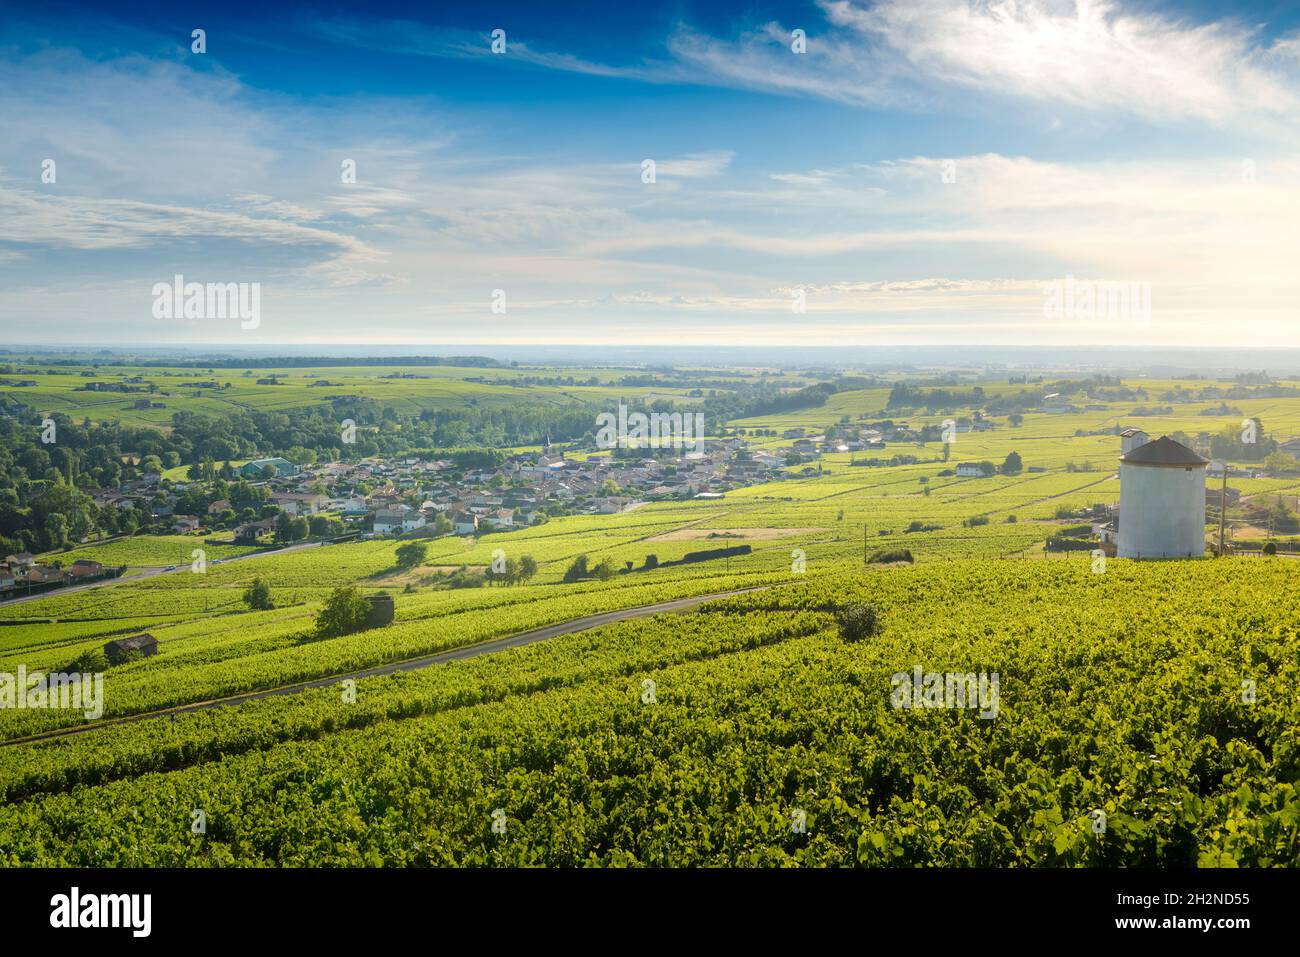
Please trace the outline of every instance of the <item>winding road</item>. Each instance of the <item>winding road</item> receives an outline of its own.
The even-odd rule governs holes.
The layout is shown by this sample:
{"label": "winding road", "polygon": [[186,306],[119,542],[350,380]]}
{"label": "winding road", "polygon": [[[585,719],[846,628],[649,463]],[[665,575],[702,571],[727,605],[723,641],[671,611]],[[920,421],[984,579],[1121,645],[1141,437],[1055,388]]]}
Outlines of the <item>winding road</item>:
{"label": "winding road", "polygon": [[359,679],[417,670],[452,661],[476,657],[526,645],[558,636],[579,632],[630,619],[666,613],[685,613],[706,602],[774,587],[770,584],[690,597],[595,614],[430,655],[390,663],[359,671],[305,681],[260,691],[246,693],[137,714],[99,720],[82,725],[0,742],[0,747],[45,741],[74,735],[97,729],[210,709],[237,705],[250,701],[328,687],[349,679]]}

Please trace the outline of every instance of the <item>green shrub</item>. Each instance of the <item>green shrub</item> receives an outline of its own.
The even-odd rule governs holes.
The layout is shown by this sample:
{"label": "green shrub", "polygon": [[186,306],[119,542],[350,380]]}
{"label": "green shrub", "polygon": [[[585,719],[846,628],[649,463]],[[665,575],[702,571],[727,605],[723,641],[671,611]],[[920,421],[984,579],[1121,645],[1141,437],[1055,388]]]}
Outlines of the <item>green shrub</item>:
{"label": "green shrub", "polygon": [[870,603],[858,603],[841,607],[834,614],[839,627],[840,636],[846,641],[853,642],[862,640],[876,634],[879,627],[879,616],[875,605]]}
{"label": "green shrub", "polygon": [[109,662],[103,650],[96,646],[83,652],[70,662],[64,671],[73,673],[88,674],[103,673],[109,666]]}
{"label": "green shrub", "polygon": [[867,563],[887,563],[900,562],[913,563],[914,559],[909,549],[878,549],[868,557]]}

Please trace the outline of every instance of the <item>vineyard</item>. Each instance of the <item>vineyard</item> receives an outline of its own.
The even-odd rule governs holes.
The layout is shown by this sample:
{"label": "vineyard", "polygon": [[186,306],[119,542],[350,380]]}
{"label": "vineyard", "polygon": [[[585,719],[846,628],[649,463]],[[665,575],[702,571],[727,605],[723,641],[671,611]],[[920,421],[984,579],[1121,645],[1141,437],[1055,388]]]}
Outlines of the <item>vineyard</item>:
{"label": "vineyard", "polygon": [[[65,740],[0,749],[0,846],[6,864],[160,865],[891,865],[1267,865],[1295,863],[1300,837],[1300,776],[1296,572],[1290,562],[1140,564],[1115,560],[1099,575],[1085,563],[966,562],[826,575],[712,603],[691,616],[631,621],[478,659],[358,683],[353,703],[335,687],[223,709],[95,730]],[[891,675],[914,669],[999,674],[1001,707],[992,721],[962,710],[902,710],[891,707]],[[839,636],[832,611],[865,600],[879,608],[881,630],[867,641],[848,643]],[[206,834],[191,833],[192,810],[206,812]],[[1091,827],[1098,811],[1107,819],[1104,834]]]}
{"label": "vineyard", "polygon": [[[1294,865],[1300,859],[1298,563],[1288,558],[1145,564],[1044,549],[1044,541],[1119,498],[1113,433],[1125,410],[1113,403],[1066,415],[1026,414],[1021,428],[958,435],[952,462],[1023,456],[1023,472],[960,478],[937,442],[901,444],[913,464],[864,464],[863,453],[826,453],[767,482],[732,488],[723,498],[649,502],[616,514],[563,516],[511,532],[432,538],[417,566],[400,565],[393,540],[273,550],[205,543],[203,536],[141,535],[79,546],[57,556],[131,567],[110,585],[0,605],[0,673],[68,670],[115,639],[148,632],[158,653],[106,668],[102,714],[88,720],[78,709],[0,708],[0,862],[11,865],[1086,866]],[[295,410],[347,391],[415,411],[508,400],[515,390],[478,381],[483,370],[419,367],[424,382],[378,378],[374,369],[330,367],[328,388],[291,369],[274,389],[237,377],[232,387],[184,397],[184,409]],[[893,678],[914,672],[998,676],[996,715],[961,708],[895,708]],[[781,431],[885,414],[888,389],[837,391],[821,408],[740,419],[751,449],[779,450]],[[678,615],[642,616],[487,654],[475,646],[578,618],[745,590]],[[340,585],[396,602],[391,624],[322,639],[314,621]],[[129,400],[75,391],[71,377],[49,375],[32,392],[52,407],[109,419]],[[483,571],[500,555],[534,560],[536,575],[512,586],[447,588],[443,576],[461,569]],[[530,388],[530,402],[618,401],[628,396],[604,372],[599,385]],[[1300,482],[1238,475],[1232,483],[1245,497],[1295,496]],[[1241,401],[1247,411],[1300,430],[1300,402]],[[454,651],[463,658],[351,681],[360,672]],[[1152,428],[1198,430],[1204,409],[1189,403]],[[569,577],[577,559],[612,570],[604,580]],[[256,578],[274,607],[251,608],[244,594]],[[876,629],[846,641],[849,609]],[[186,706],[289,689],[198,711]],[[938,425],[942,415],[916,413],[912,425]],[[635,395],[690,398],[638,385]],[[194,810],[205,812],[206,832],[191,831]]]}

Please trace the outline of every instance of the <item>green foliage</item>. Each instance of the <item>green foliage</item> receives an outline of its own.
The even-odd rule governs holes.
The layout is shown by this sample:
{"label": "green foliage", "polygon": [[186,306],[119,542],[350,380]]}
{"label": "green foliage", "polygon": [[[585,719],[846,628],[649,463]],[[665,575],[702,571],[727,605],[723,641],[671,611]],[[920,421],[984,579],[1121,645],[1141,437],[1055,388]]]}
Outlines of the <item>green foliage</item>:
{"label": "green foliage", "polygon": [[867,557],[867,564],[904,562],[910,564],[915,561],[910,550],[906,549],[877,549]]}
{"label": "green foliage", "polygon": [[588,566],[588,558],[586,554],[577,555],[564,574],[563,581],[567,583],[575,582],[590,577],[590,572]]}
{"label": "green foliage", "polygon": [[269,584],[261,578],[254,578],[243,593],[243,600],[250,610],[269,610],[275,608]]}
{"label": "green foliage", "polygon": [[847,642],[857,642],[875,635],[879,629],[879,614],[875,605],[868,602],[848,604],[836,610],[835,615],[841,637]]}
{"label": "green foliage", "polygon": [[425,564],[428,554],[428,546],[425,542],[411,541],[399,545],[395,551],[395,562],[397,567],[405,569],[413,568],[420,565]]}
{"label": "green foliage", "polygon": [[371,605],[354,586],[340,586],[332,592],[316,618],[315,625],[315,633],[318,638],[338,637],[365,629]]}
{"label": "green foliage", "polygon": [[71,661],[63,671],[83,674],[95,674],[102,673],[108,669],[109,665],[108,658],[101,647],[93,647],[84,651]]}
{"label": "green foliage", "polygon": [[[1294,632],[1300,598],[1290,563],[1247,561],[1143,563],[1114,560],[1101,577],[1066,562],[942,562],[877,574],[839,574],[714,602],[698,614],[623,623],[441,668],[366,680],[350,705],[331,687],[195,714],[102,728],[49,745],[0,748],[0,846],[8,866],[524,865],[1104,867],[1276,866],[1294,864],[1300,758],[1289,730],[1300,724]],[[890,707],[891,676],[919,665],[938,671],[1001,672],[1001,711],[992,721],[967,711],[902,711]],[[869,602],[891,623],[867,641],[842,642],[826,609]],[[176,825],[176,807],[205,806],[210,830],[200,842]],[[495,841],[488,828],[493,808],[507,808],[510,838]],[[791,808],[807,812],[808,836],[790,835]],[[1242,667],[1258,682],[1258,700],[1242,702]],[[641,681],[656,681],[658,704],[641,705]],[[1092,811],[1106,813],[1106,832],[1093,834]],[[1115,675],[1143,675],[1143,695]],[[542,618],[533,610],[494,633]]]}

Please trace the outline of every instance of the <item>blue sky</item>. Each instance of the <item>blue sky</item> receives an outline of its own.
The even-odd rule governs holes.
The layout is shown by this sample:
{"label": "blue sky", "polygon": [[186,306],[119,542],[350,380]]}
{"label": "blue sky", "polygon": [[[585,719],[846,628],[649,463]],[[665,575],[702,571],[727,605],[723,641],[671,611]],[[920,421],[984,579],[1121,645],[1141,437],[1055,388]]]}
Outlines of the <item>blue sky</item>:
{"label": "blue sky", "polygon": [[[93,344],[459,343],[1019,344],[1296,345],[1300,198],[1300,11],[1285,3],[961,2],[957,0],[838,0],[812,3],[298,4],[279,6],[141,4],[13,9],[0,21],[0,325],[10,342]],[[151,288],[178,273],[195,282],[260,282],[262,315],[255,330],[225,319],[155,319]],[[1146,289],[1151,309],[1051,315],[1043,306],[1070,276],[1077,287]],[[206,30],[207,52],[191,51],[192,29]],[[490,52],[492,30],[505,30],[506,52]],[[505,314],[492,312],[493,290],[505,290]],[[341,181],[344,160],[356,162],[356,183]],[[655,160],[655,182],[643,183],[643,160]],[[793,30],[805,31],[806,52],[792,50]],[[42,162],[53,159],[57,178],[42,182]]]}

